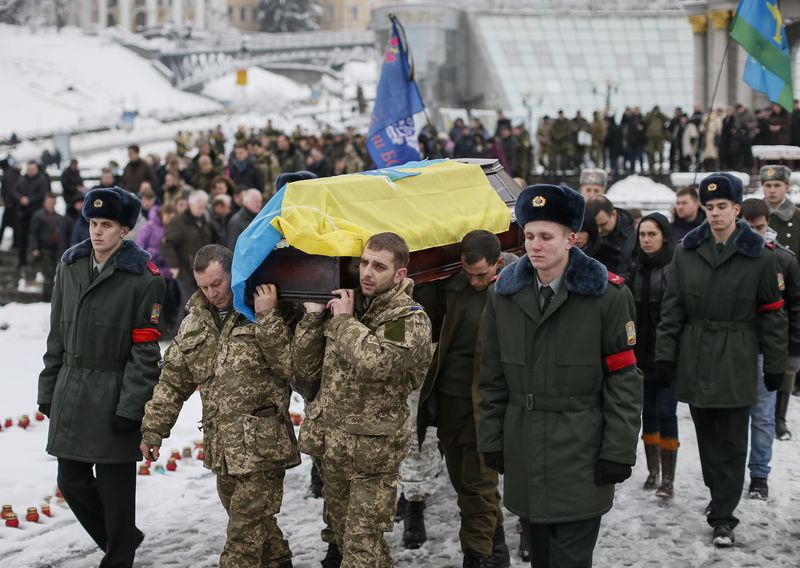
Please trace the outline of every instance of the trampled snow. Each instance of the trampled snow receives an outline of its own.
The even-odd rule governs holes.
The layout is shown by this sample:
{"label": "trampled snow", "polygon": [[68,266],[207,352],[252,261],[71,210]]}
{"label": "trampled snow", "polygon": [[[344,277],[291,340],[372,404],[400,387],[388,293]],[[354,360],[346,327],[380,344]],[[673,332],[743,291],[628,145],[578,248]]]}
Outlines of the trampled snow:
{"label": "trampled snow", "polygon": [[227,74],[206,84],[201,91],[207,96],[222,102],[228,103],[234,108],[243,110],[257,108],[269,111],[285,106],[288,102],[308,99],[311,95],[311,89],[287,78],[257,67],[247,68],[247,85],[236,85],[236,72]]}
{"label": "trampled snow", "polygon": [[[800,471],[800,437],[788,442],[775,442],[769,503],[743,498],[737,513],[742,522],[736,532],[738,545],[728,550],[714,549],[703,512],[709,497],[700,473],[694,432],[686,405],[680,405],[681,448],[678,461],[675,498],[670,504],[659,503],[652,493],[640,490],[646,475],[642,447],[633,477],[619,487],[614,509],[604,517],[595,556],[595,566],[674,567],[796,567],[800,558],[800,493],[796,487]],[[9,326],[0,333],[0,420],[28,413],[33,423],[26,431],[16,426],[0,431],[0,501],[24,516],[27,507],[36,506],[55,491],[56,460],[45,453],[47,422],[34,421],[37,381],[48,328],[48,304],[17,305],[13,304],[0,308],[0,327]],[[137,523],[147,536],[137,555],[136,567],[210,568],[216,566],[225,537],[226,516],[216,494],[214,476],[193,459],[180,461],[176,472],[138,477]],[[52,499],[53,518],[44,518],[37,524],[23,521],[17,530],[0,525],[0,565],[17,568],[84,568],[98,565],[101,555],[67,508]],[[456,498],[446,478],[432,480],[433,494],[425,513],[429,541],[417,551],[404,550],[401,543],[402,529],[400,524],[387,536],[395,563],[403,567],[449,568],[461,566]],[[326,549],[320,539],[322,501],[308,497],[310,460],[305,456],[302,465],[286,472],[284,503],[278,520],[290,543],[296,568],[317,567]],[[199,397],[195,394],[187,401],[170,438],[163,443],[164,450],[181,449],[201,437],[196,425],[200,417]],[[505,534],[515,553],[518,542],[514,518],[506,512]],[[799,399],[793,398],[789,413],[790,425],[800,435]],[[514,553],[512,566],[525,566]]]}

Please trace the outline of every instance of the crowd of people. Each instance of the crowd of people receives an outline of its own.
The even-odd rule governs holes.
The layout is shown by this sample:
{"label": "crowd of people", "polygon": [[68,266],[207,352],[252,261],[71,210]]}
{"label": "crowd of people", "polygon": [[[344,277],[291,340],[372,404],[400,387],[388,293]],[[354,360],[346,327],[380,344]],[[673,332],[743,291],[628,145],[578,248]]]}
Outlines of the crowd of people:
{"label": "crowd of people", "polygon": [[[678,187],[672,218],[616,207],[605,195],[610,170],[643,168],[673,162],[659,146],[716,120],[718,113],[689,117],[675,109],[678,137],[656,108],[645,117],[637,109],[626,110],[628,133],[644,133],[629,152],[593,154],[593,142],[561,115],[550,127],[542,160],[553,172],[579,168],[585,155],[604,167],[580,169],[579,189],[537,184],[524,189],[515,205],[527,252],[521,259],[502,252],[497,237],[484,231],[471,231],[461,243],[461,273],[442,286],[439,305],[429,306],[414,294],[407,275],[408,249],[400,236],[377,234],[366,245],[360,268],[360,289],[337,291],[328,304],[305,303],[303,313],[289,325],[280,313],[274,285],[258,286],[254,296],[255,322],[231,309],[231,252],[241,234],[278,188],[289,181],[364,170],[370,166],[361,135],[291,136],[268,127],[259,133],[239,128],[228,155],[219,128],[196,136],[179,132],[175,153],[143,156],[134,144],[122,171],[106,168],[93,189],[86,188],[74,159],[60,176],[67,215],[56,214],[49,180],[34,161],[22,172],[3,162],[4,222],[13,228],[21,268],[31,258],[48,267],[46,293],[55,311],[94,293],[103,313],[132,313],[132,335],[85,339],[81,317],[51,332],[38,398],[53,430],[71,433],[51,438],[48,451],[59,457],[59,484],[80,521],[112,561],[130,562],[144,535],[132,523],[135,485],[124,465],[134,461],[141,432],[141,454],[156,460],[183,403],[198,387],[202,394],[206,465],[216,473],[220,499],[231,518],[220,566],[291,565],[291,552],[273,516],[280,508],[284,470],[298,463],[298,450],[312,456],[325,500],[325,567],[392,565],[383,535],[397,512],[404,520],[403,546],[417,548],[427,539],[424,527],[425,491],[408,490],[428,472],[437,446],[457,494],[465,568],[509,566],[501,504],[521,518],[520,554],[537,566],[590,565],[601,518],[613,503],[613,487],[629,477],[634,464],[640,419],[648,476],[643,488],[667,502],[677,493],[674,483],[679,445],[677,400],[689,403],[698,436],[704,483],[710,488],[709,519],[715,545],[734,544],[735,511],[748,465],[750,497],[768,499],[772,440],[792,437],[786,420],[795,375],[800,370],[800,213],[788,197],[790,169],[772,164],[759,172],[765,198],[745,200],[739,179],[723,173],[704,178],[699,187]],[[428,129],[419,138],[424,155],[497,157],[517,178],[530,171],[530,140],[523,128],[498,115],[496,134],[490,137],[480,123],[457,124],[449,137]],[[111,394],[121,405],[111,408],[74,407],[68,414],[58,403],[58,379],[67,369],[121,373],[136,387]],[[298,444],[288,421],[289,387],[306,398],[306,421]],[[548,460],[525,460],[531,431],[546,445],[551,436],[575,444],[556,444]],[[701,366],[695,349],[706,340],[715,360],[733,360],[722,373]],[[106,415],[110,432],[81,431],[79,415]],[[176,337],[158,369],[155,342],[162,334]],[[98,492],[124,486],[126,497],[105,508]],[[552,431],[537,430],[536,412],[551,414],[559,427]],[[771,123],[781,115],[762,116],[769,132],[788,136],[786,128]],[[78,432],[97,443],[76,449],[68,441]],[[95,471],[99,488],[83,463],[112,463]],[[601,417],[587,440],[584,419]],[[548,354],[558,353],[558,384]],[[105,280],[119,281],[117,292],[100,285]],[[729,160],[724,150],[707,167]],[[529,357],[525,341],[539,338]],[[498,473],[506,476],[501,502]],[[743,298],[730,301],[732,285]]]}

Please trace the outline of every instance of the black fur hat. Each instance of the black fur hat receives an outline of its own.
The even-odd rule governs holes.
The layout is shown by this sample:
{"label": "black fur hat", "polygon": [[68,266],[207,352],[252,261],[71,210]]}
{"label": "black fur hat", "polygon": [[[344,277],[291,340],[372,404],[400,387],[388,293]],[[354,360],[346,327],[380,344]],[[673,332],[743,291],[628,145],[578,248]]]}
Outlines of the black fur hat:
{"label": "black fur hat", "polygon": [[701,181],[699,185],[699,196],[701,204],[704,205],[710,200],[719,199],[726,199],[741,204],[743,200],[743,185],[741,180],[737,177],[731,174],[723,172],[710,174]]}
{"label": "black fur hat", "polygon": [[115,186],[111,188],[99,188],[89,191],[85,196],[82,214],[87,221],[93,218],[103,218],[117,221],[122,225],[134,229],[141,211],[141,203],[137,196],[119,187]]}
{"label": "black fur hat", "polygon": [[294,182],[318,178],[318,176],[312,172],[308,171],[298,171],[296,172],[288,172],[279,174],[276,179],[275,186],[275,190],[279,190],[286,184]]}
{"label": "black fur hat", "polygon": [[585,204],[583,196],[572,188],[564,185],[559,186],[546,184],[536,184],[525,188],[519,195],[515,204],[515,214],[517,222],[522,229],[527,222],[543,220],[555,222],[566,226],[575,232],[579,231],[583,223]]}

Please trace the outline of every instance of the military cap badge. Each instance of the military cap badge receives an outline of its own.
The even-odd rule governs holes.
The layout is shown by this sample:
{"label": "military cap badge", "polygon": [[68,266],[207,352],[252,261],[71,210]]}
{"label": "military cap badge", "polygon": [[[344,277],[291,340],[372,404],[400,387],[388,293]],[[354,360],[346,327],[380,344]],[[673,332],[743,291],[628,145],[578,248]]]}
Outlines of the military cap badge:
{"label": "military cap badge", "polygon": [[538,195],[533,198],[531,202],[534,207],[543,207],[546,203],[547,202],[546,198],[541,195]]}
{"label": "military cap badge", "polygon": [[712,183],[707,186],[707,190],[712,192],[717,190],[717,185],[716,183]]}
{"label": "military cap badge", "polygon": [[98,208],[102,207],[103,206],[103,202],[102,199],[96,199],[93,203],[93,207]]}
{"label": "military cap badge", "polygon": [[628,346],[634,346],[636,343],[636,330],[634,321],[630,321],[625,324],[626,332],[626,341]]}
{"label": "military cap badge", "polygon": [[769,177],[771,177],[775,175],[775,169],[771,167],[767,169],[766,175]]}

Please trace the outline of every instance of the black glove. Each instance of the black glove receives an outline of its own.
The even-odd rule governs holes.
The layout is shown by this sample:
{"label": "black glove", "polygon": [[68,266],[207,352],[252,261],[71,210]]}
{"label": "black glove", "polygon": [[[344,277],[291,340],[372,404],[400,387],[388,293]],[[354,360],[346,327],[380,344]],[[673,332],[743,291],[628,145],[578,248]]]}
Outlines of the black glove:
{"label": "black glove", "polygon": [[668,387],[673,383],[675,375],[675,363],[668,361],[655,361],[655,371],[658,379],[662,386]]}
{"label": "black glove", "polygon": [[764,373],[764,381],[767,391],[774,391],[779,390],[782,386],[784,382],[785,378],[785,374],[779,373]]}
{"label": "black glove", "polygon": [[39,404],[38,407],[38,411],[45,415],[45,416],[49,418],[50,416],[51,405],[49,404]]}
{"label": "black glove", "polygon": [[139,430],[141,426],[141,421],[132,420],[115,414],[112,426],[112,430],[114,433],[119,435],[128,434]]}
{"label": "black glove", "polygon": [[611,484],[621,483],[630,477],[632,473],[632,466],[600,459],[595,465],[595,484],[599,486]]}
{"label": "black glove", "polygon": [[504,455],[502,450],[500,451],[489,452],[482,454],[484,463],[487,467],[496,471],[500,474],[504,474]]}

